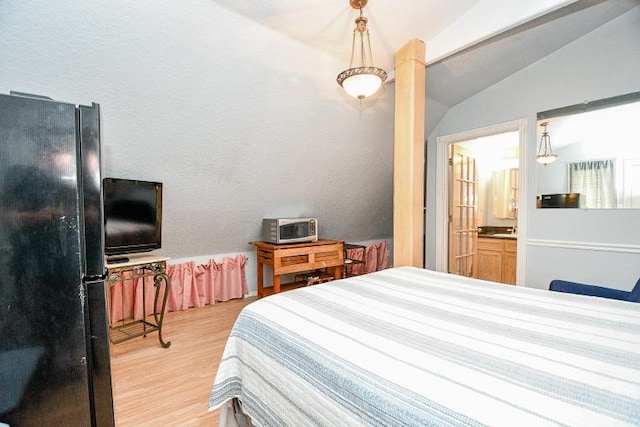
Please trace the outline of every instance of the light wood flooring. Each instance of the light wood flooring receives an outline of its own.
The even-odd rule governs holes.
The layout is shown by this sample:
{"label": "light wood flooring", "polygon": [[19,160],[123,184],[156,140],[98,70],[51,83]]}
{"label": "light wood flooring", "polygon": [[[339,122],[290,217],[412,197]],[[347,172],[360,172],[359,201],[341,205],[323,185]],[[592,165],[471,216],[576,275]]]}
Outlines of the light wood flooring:
{"label": "light wood flooring", "polygon": [[157,332],[111,346],[113,391],[116,423],[117,427],[166,426],[218,426],[218,411],[208,412],[209,395],[222,353],[231,328],[240,310],[257,299],[253,297],[217,303],[213,305],[166,314],[163,329],[163,339],[172,343],[169,348],[162,348],[159,343]]}

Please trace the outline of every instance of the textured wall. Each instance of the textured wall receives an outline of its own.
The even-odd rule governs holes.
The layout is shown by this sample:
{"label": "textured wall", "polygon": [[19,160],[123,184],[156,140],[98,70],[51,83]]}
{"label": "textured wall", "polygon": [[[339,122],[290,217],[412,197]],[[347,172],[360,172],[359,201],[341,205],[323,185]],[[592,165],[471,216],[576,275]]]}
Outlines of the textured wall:
{"label": "textured wall", "polygon": [[317,216],[322,237],[359,241],[390,238],[392,233],[392,179],[393,85],[387,85],[381,95],[362,106],[342,93],[334,78],[348,64],[325,56],[241,17],[211,1],[199,0],[170,1],[138,0],[61,1],[7,0],[0,2],[0,93],[12,90],[47,95],[55,99],[75,103],[99,102],[102,108],[104,170],[107,176],[163,181],[164,185],[164,226],[162,254],[175,258],[251,251],[248,241],[259,239],[262,216]]}

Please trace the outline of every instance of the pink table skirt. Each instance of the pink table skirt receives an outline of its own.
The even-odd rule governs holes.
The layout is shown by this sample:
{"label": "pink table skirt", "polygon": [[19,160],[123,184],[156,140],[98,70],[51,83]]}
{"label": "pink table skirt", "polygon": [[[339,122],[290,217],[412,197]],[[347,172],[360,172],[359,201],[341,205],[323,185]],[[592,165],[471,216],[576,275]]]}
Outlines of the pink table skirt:
{"label": "pink table skirt", "polygon": [[[170,285],[166,311],[184,310],[193,307],[199,307],[219,301],[225,301],[236,298],[241,298],[248,292],[245,271],[245,266],[247,259],[243,254],[235,257],[225,257],[220,264],[212,259],[206,264],[196,266],[195,262],[167,265],[167,273],[170,280]],[[138,320],[142,319],[144,314],[148,315],[152,314],[155,294],[155,289],[153,277],[146,277],[114,283],[107,290],[110,323],[130,318]],[[165,287],[163,282],[161,286],[156,308],[158,312],[161,308]],[[146,295],[143,305],[143,288]]]}
{"label": "pink table skirt", "polygon": [[349,258],[362,260],[364,251],[365,263],[349,265],[347,268],[350,275],[357,275],[382,270],[389,267],[389,263],[388,246],[386,241],[383,241],[376,244],[369,245],[364,248],[347,249],[347,254]]}

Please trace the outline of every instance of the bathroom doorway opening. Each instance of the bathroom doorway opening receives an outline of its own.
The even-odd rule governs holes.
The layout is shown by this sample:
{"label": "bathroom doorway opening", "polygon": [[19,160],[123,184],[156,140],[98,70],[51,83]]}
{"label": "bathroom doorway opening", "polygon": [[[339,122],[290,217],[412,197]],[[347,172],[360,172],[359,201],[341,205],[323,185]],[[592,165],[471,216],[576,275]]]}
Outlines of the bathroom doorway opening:
{"label": "bathroom doorway opening", "polygon": [[[526,194],[526,119],[516,121],[438,138],[436,187],[438,202],[436,224],[436,270],[473,277],[477,267],[477,228],[487,225],[514,227],[518,230],[517,283],[522,283],[524,272],[525,247],[526,201],[523,195]],[[514,169],[518,172],[515,187],[515,194],[510,194],[506,202],[498,202],[503,199],[495,197],[495,171]],[[501,210],[511,212],[511,217],[506,214],[497,219],[495,212]]]}

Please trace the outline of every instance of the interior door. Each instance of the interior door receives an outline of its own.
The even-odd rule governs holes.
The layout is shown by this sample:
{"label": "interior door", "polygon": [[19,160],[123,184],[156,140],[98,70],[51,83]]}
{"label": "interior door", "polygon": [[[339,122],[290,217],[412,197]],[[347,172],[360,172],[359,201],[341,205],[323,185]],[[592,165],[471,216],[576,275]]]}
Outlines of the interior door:
{"label": "interior door", "polygon": [[476,159],[467,154],[459,144],[451,144],[451,152],[449,164],[450,173],[449,218],[449,273],[470,277],[475,277],[477,268],[477,167]]}

